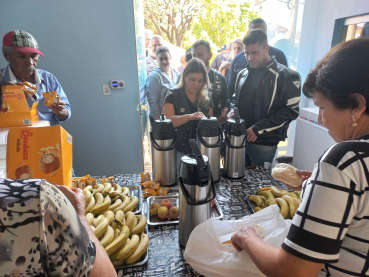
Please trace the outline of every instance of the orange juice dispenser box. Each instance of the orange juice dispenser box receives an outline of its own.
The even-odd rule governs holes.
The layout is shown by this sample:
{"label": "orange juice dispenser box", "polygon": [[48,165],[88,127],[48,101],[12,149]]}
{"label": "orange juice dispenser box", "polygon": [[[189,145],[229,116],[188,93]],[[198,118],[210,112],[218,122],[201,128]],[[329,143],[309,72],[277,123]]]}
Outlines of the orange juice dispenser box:
{"label": "orange juice dispenser box", "polygon": [[62,127],[58,125],[56,126],[27,128],[25,127],[18,127],[10,128],[7,141],[7,152],[6,165],[7,177],[13,179],[26,179],[35,178],[46,179],[49,183],[54,184],[64,185],[71,188],[72,182],[72,136]]}
{"label": "orange juice dispenser box", "polygon": [[30,126],[34,124],[39,121],[38,110],[37,111],[38,102],[33,103],[32,107],[29,108],[25,93],[21,85],[2,85],[3,97],[3,103],[0,109],[0,128],[9,127],[26,126]]}

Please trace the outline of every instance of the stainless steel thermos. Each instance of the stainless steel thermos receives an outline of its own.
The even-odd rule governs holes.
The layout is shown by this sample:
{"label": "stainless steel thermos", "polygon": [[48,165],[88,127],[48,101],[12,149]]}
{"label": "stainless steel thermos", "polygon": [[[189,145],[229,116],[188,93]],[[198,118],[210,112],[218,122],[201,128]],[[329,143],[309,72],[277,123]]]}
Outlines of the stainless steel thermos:
{"label": "stainless steel thermos", "polygon": [[235,179],[243,177],[245,174],[245,157],[246,135],[246,129],[245,124],[243,118],[241,120],[237,109],[234,109],[235,113],[235,119],[229,119],[227,122],[225,134],[225,153],[224,174],[226,177]]}
{"label": "stainless steel thermos", "polygon": [[212,173],[213,181],[215,182],[219,181],[220,177],[220,155],[222,143],[222,131],[219,124],[217,118],[208,116],[200,119],[198,125],[196,133],[198,146],[202,154],[208,157]]}
{"label": "stainless steel thermos", "polygon": [[211,174],[210,166],[207,157],[202,155],[197,145],[195,140],[191,139],[190,144],[194,154],[183,156],[181,160],[178,180],[179,186],[179,242],[182,246],[186,246],[187,242],[192,231],[196,226],[205,221],[211,217],[211,202],[215,197],[215,190]]}
{"label": "stainless steel thermos", "polygon": [[150,136],[153,149],[152,152],[152,156],[153,180],[159,182],[161,186],[171,186],[177,184],[177,172],[176,159],[177,159],[175,146],[176,140],[176,131],[173,124],[171,120],[165,118],[164,114],[161,114],[160,119],[155,121]]}

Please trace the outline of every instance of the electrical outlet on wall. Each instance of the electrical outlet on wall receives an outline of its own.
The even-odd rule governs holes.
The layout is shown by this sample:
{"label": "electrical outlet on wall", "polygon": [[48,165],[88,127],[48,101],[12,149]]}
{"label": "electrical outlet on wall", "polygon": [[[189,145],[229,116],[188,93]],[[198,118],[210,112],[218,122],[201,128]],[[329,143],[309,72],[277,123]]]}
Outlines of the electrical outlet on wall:
{"label": "electrical outlet on wall", "polygon": [[110,95],[111,95],[110,88],[110,86],[106,84],[104,84],[103,86],[102,84],[103,91],[103,95],[107,96]]}

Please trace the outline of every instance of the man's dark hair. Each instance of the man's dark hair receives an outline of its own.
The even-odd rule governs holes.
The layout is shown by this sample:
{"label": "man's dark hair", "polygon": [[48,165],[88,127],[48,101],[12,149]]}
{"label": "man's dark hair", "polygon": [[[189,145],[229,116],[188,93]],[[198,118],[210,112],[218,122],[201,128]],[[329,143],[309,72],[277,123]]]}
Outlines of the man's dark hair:
{"label": "man's dark hair", "polygon": [[171,54],[169,48],[166,46],[162,46],[158,47],[158,48],[156,52],[156,57],[160,56],[158,55],[164,52],[168,52],[169,56],[171,56]]}
{"label": "man's dark hair", "polygon": [[191,48],[193,49],[191,50],[193,50],[197,47],[201,45],[204,45],[207,49],[208,53],[211,53],[211,48],[209,42],[208,42],[204,40],[199,40],[197,41],[193,44]]}
{"label": "man's dark hair", "polygon": [[188,48],[186,51],[185,57],[185,61],[188,62],[192,59],[192,48]]}
{"label": "man's dark hair", "polygon": [[254,19],[250,22],[249,27],[253,24],[263,24],[267,25],[267,23],[261,18],[257,18],[255,19]]}
{"label": "man's dark hair", "polygon": [[340,110],[351,109],[357,108],[359,104],[353,94],[360,94],[366,99],[366,109],[365,113],[369,115],[369,84],[368,80],[369,72],[369,38],[358,38],[340,44],[331,49],[307,76],[302,90],[305,96],[312,98],[314,92],[318,92],[333,103],[336,108]]}
{"label": "man's dark hair", "polygon": [[267,45],[268,43],[267,36],[265,32],[261,29],[257,29],[250,31],[243,39],[243,43],[245,46],[253,44]]}

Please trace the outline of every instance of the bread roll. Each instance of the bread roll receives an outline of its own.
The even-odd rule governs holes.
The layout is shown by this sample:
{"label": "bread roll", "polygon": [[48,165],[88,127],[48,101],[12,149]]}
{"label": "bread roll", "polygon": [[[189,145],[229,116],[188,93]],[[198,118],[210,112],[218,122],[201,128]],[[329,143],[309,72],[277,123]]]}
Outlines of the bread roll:
{"label": "bread roll", "polygon": [[280,163],[275,166],[272,171],[272,176],[276,179],[289,185],[293,187],[297,187],[301,186],[303,181],[303,177],[302,176],[297,174],[297,169],[291,165],[283,163]]}

